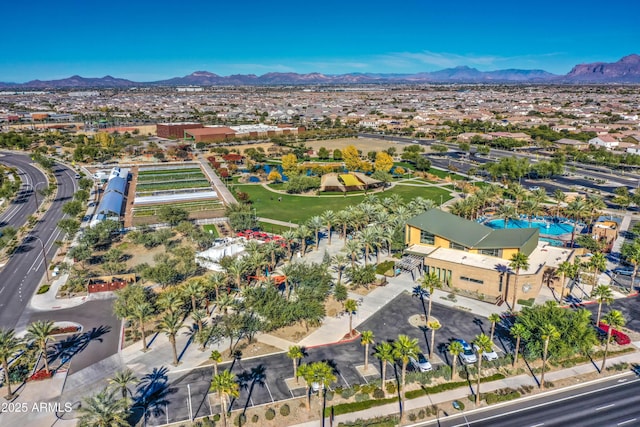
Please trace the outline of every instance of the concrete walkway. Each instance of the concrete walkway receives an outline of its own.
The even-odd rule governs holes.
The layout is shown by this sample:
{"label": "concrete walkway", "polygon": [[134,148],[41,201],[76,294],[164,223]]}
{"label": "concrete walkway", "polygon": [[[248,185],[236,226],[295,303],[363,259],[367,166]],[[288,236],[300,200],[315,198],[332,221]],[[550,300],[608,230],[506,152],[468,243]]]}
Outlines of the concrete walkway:
{"label": "concrete walkway", "polygon": [[228,189],[224,183],[223,183],[210,165],[207,159],[203,157],[200,153],[197,158],[205,172],[208,176],[215,188],[219,197],[223,200],[225,205],[236,204],[238,203],[234,196]]}

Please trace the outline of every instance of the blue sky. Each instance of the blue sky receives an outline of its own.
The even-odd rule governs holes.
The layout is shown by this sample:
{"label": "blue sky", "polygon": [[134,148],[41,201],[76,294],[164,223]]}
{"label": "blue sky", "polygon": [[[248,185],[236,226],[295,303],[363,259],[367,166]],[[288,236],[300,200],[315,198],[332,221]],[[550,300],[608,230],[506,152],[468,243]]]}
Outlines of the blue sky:
{"label": "blue sky", "polygon": [[24,3],[13,1],[4,3],[0,25],[0,82],[19,82],[63,78],[76,74],[87,77],[115,76],[138,81],[150,81],[186,75],[200,69],[221,75],[278,72],[341,74],[351,72],[411,73],[467,65],[483,70],[511,68],[541,69],[560,74],[568,72],[577,63],[601,61],[611,62],[631,53],[640,53],[639,1],[635,0],[608,1],[542,0],[525,2],[494,0],[433,1],[429,0],[370,1],[326,0],[321,2],[185,0],[181,2],[161,0],[102,1],[78,0],[41,1],[33,0]]}

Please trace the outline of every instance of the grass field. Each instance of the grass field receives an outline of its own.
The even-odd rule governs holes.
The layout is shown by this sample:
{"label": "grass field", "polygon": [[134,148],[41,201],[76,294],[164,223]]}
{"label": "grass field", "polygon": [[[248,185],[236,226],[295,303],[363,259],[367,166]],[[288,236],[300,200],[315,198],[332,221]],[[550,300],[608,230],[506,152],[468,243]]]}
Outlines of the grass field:
{"label": "grass field", "polygon": [[[221,209],[223,206],[219,200],[200,200],[202,201],[183,202],[171,203],[171,206],[184,209],[188,212],[195,212],[209,210]],[[147,216],[153,216],[157,215],[157,211],[167,204],[153,204],[138,207],[134,207],[134,216],[138,217]]]}
{"label": "grass field", "polygon": [[282,235],[283,232],[292,229],[289,227],[260,221],[258,225],[259,225],[260,229],[266,232]]}
{"label": "grass field", "polygon": [[215,225],[213,224],[207,224],[202,226],[204,231],[213,234],[217,239],[219,236],[219,234],[217,229]]}
{"label": "grass field", "polygon": [[[320,215],[326,210],[338,211],[361,202],[365,196],[335,197],[309,197],[274,193],[264,188],[260,185],[243,185],[242,191],[248,193],[258,216],[296,223],[304,222],[314,215]],[[382,198],[398,194],[407,202],[418,196],[430,199],[439,204],[441,194],[443,203],[451,198],[448,191],[437,188],[429,188],[397,185],[393,188],[377,195]],[[280,196],[282,201],[277,201]]]}

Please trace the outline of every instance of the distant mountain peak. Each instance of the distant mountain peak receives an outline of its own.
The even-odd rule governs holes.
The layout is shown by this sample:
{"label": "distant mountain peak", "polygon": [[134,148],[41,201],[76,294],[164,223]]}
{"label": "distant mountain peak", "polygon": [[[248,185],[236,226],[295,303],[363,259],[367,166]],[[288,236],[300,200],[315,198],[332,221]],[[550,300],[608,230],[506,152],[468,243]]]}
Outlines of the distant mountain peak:
{"label": "distant mountain peak", "polygon": [[585,64],[578,64],[566,75],[566,79],[572,82],[585,83],[640,83],[640,55],[636,54],[630,54],[613,63],[598,62]]}

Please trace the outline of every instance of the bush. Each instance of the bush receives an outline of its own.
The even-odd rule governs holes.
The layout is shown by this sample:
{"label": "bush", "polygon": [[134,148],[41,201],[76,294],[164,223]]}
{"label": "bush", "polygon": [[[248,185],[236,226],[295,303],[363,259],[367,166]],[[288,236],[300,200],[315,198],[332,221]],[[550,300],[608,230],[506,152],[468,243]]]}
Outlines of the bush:
{"label": "bush", "polygon": [[50,289],[50,285],[43,285],[38,289],[37,294],[40,295],[46,293]]}
{"label": "bush", "polygon": [[234,420],[234,426],[238,427],[246,424],[246,415],[242,414],[239,414]]}
{"label": "bush", "polygon": [[347,388],[342,391],[340,395],[341,395],[341,397],[345,399],[349,399],[351,397],[355,394],[355,390],[351,388]]}
{"label": "bush", "polygon": [[[335,416],[358,411],[365,410],[370,408],[392,403],[397,401],[396,397],[391,398],[376,400],[369,400],[357,402],[347,403],[337,405],[333,406],[333,412]],[[331,408],[325,408],[325,417],[331,415]]]}
{"label": "bush", "polygon": [[385,388],[387,392],[387,393],[392,394],[396,393],[397,389],[397,386],[395,382],[393,381],[391,381],[386,383]]}
{"label": "bush", "polygon": [[375,270],[377,274],[383,275],[388,271],[394,268],[395,264],[395,262],[390,260],[381,263],[377,265]]}
{"label": "bush", "polygon": [[417,419],[417,415],[414,413],[410,413],[408,417],[411,422],[415,422]]}
{"label": "bush", "polygon": [[373,398],[377,399],[381,399],[385,397],[385,394],[383,390],[379,388],[376,388],[373,392]]}
{"label": "bush", "polygon": [[[422,387],[421,389],[409,391],[405,393],[405,398],[409,399],[413,399],[428,394],[433,394],[438,393],[444,391],[453,390],[457,388],[467,386],[469,382],[465,381],[461,381],[457,382],[451,382],[445,383],[430,387]],[[503,374],[497,373],[490,376],[481,378],[481,383],[493,381],[506,378]]]}
{"label": "bush", "polygon": [[325,393],[326,400],[329,401],[333,400],[334,396],[334,392],[330,390],[327,390]]}
{"label": "bush", "polygon": [[252,417],[252,423],[258,423],[259,419],[259,416],[256,414],[255,413]]}
{"label": "bush", "polygon": [[377,389],[377,385],[373,383],[369,383],[369,384],[361,386],[360,388],[360,392],[363,393],[369,394],[373,393],[374,390]]}
{"label": "bush", "polygon": [[281,415],[285,417],[289,415],[290,413],[290,408],[288,404],[283,404],[285,405],[281,406],[279,411]]}
{"label": "bush", "polygon": [[266,410],[265,414],[265,418],[268,420],[272,420],[275,418],[276,414],[274,409],[270,408]]}
{"label": "bush", "polygon": [[219,415],[221,414],[214,414],[213,419],[214,422],[216,422],[220,421],[221,416]]}
{"label": "bush", "polygon": [[423,419],[425,418],[426,414],[424,409],[420,409],[417,415],[419,419]]}
{"label": "bush", "polygon": [[369,394],[363,393],[359,393],[355,395],[355,401],[357,402],[361,402],[370,400],[370,398]]}

